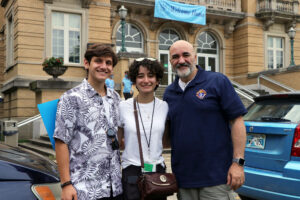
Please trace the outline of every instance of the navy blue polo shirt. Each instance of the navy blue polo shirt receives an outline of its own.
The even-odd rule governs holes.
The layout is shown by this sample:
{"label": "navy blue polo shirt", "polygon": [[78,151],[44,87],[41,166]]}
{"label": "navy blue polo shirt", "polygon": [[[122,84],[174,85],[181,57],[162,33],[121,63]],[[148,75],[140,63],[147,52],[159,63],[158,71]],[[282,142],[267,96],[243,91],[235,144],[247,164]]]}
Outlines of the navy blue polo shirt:
{"label": "navy blue polo shirt", "polygon": [[221,73],[205,71],[197,66],[198,71],[195,77],[183,91],[178,84],[178,76],[175,80],[166,90],[164,94],[164,100],[169,104],[169,112],[168,116],[170,121],[172,154],[171,158],[172,170],[175,174],[180,188],[194,188],[224,184],[227,182],[227,173],[229,168],[232,163],[233,150],[231,136],[231,131],[229,121],[248,113],[227,77]]}

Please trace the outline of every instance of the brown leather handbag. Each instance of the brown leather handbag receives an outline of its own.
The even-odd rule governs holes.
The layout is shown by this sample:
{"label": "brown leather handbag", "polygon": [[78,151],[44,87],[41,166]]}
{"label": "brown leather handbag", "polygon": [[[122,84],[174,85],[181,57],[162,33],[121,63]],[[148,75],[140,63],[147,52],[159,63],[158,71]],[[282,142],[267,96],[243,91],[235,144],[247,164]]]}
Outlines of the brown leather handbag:
{"label": "brown leather handbag", "polygon": [[[142,173],[142,174],[138,179],[137,184],[138,182],[138,187],[140,192],[141,200],[148,199],[152,199],[171,195],[178,191],[178,188],[175,176],[171,173],[159,173],[153,172],[155,173]],[[136,105],[136,99],[134,99],[134,113],[136,125],[137,134],[139,146],[139,150],[141,163],[141,167],[144,168],[144,162],[142,149],[140,132],[138,119]]]}

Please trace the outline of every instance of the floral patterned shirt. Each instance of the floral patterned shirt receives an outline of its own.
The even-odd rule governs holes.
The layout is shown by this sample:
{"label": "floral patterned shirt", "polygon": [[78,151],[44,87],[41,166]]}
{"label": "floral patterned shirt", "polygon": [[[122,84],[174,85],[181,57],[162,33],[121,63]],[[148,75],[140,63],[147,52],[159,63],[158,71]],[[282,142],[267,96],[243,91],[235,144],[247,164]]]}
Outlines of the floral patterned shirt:
{"label": "floral patterned shirt", "polygon": [[122,193],[120,154],[119,150],[112,150],[111,143],[111,139],[107,137],[106,131],[110,128],[117,130],[119,116],[118,107],[120,100],[119,95],[114,91],[108,88],[106,96],[101,97],[88,82],[86,79],[81,84],[63,94],[60,99],[57,110],[54,138],[59,139],[68,145],[70,162],[70,174],[72,182],[77,191],[78,199],[83,200],[87,199],[92,200],[111,196],[111,188],[114,197]]}

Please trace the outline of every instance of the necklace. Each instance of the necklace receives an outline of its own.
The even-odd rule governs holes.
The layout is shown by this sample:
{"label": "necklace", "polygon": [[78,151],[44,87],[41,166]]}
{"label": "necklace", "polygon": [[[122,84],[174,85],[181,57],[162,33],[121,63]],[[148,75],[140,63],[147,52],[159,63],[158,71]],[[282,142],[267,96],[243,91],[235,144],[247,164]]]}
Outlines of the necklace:
{"label": "necklace", "polygon": [[137,104],[139,115],[140,116],[143,129],[144,133],[148,148],[148,155],[150,158],[150,146],[151,140],[152,130],[153,120],[155,105],[155,99],[154,97],[153,103],[153,107],[152,116],[150,130],[149,137],[149,141],[145,130],[145,129],[143,121],[141,114],[141,113],[138,101],[138,95],[137,98]]}
{"label": "necklace", "polygon": [[144,117],[146,117],[146,120],[149,121],[151,117],[151,111],[146,109],[142,107],[139,108],[143,114]]}

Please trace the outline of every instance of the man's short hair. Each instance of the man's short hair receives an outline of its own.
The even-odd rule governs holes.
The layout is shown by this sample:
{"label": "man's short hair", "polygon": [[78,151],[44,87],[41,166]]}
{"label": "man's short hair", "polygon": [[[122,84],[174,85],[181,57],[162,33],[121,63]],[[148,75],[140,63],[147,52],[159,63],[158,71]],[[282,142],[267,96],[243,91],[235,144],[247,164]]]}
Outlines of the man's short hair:
{"label": "man's short hair", "polygon": [[88,49],[86,51],[84,56],[86,60],[90,63],[92,59],[92,57],[112,57],[113,67],[117,64],[118,60],[116,55],[114,51],[113,50],[110,45],[106,44],[97,43],[88,47]]}

